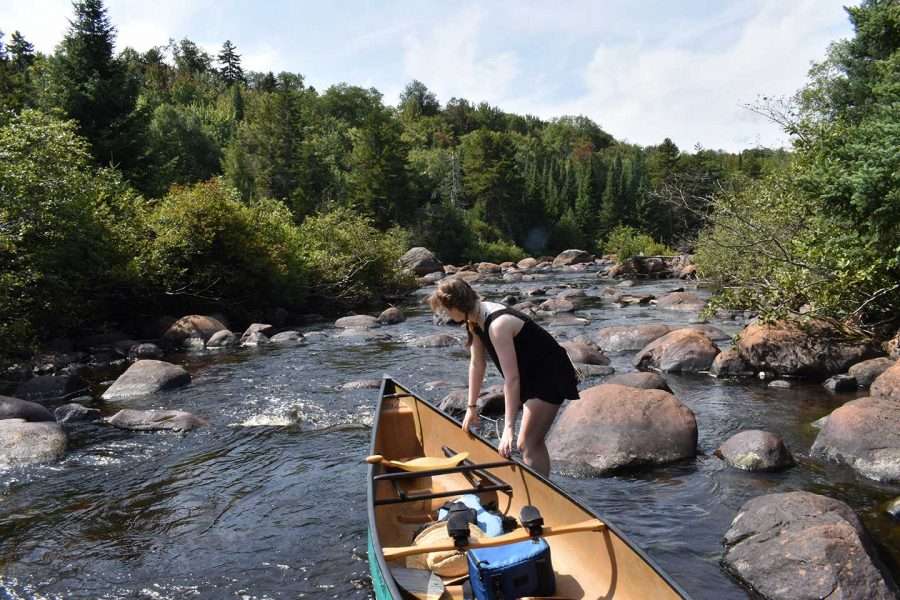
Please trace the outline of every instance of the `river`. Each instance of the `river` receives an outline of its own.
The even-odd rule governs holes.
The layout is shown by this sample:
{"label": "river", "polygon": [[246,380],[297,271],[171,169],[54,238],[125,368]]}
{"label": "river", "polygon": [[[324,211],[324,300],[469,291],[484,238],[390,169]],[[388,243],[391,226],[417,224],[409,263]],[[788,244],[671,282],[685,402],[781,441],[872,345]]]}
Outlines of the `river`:
{"label": "river", "polygon": [[[329,325],[305,327],[306,344],[168,357],[191,371],[194,380],[188,387],[127,404],[133,408],[183,409],[208,419],[210,426],[184,434],[126,432],[100,424],[71,428],[67,457],[59,463],[0,471],[0,598],[174,599],[179,598],[371,598],[366,558],[365,463],[377,390],[340,391],[340,383],[390,375],[436,402],[450,390],[444,386],[428,391],[425,384],[440,379],[464,386],[468,357],[464,349],[412,348],[409,339],[433,333],[464,333],[435,323],[421,301],[427,287],[404,306],[407,322],[375,330],[385,339],[346,337]],[[815,383],[775,390],[758,381],[727,382],[707,376],[665,376],[675,394],[697,414],[700,454],[694,460],[626,475],[581,480],[554,473],[553,479],[627,534],[697,599],[749,598],[748,593],[720,568],[721,539],[743,502],[757,495],[802,489],[838,498],[857,510],[897,577],[900,560],[900,528],[885,515],[882,503],[900,493],[900,489],[864,480],[845,467],[817,463],[806,456],[817,432],[809,424],[858,394],[833,395]],[[779,474],[752,474],[728,468],[712,454],[731,434],[753,427],[781,434],[799,464]],[[610,325],[655,322],[686,325],[694,315],[641,306],[617,308],[598,299],[577,313],[591,320],[590,326],[547,326],[560,340]],[[591,296],[615,282],[600,280],[594,272],[553,274],[545,281],[505,284],[498,280],[476,286],[488,300],[538,286],[582,286]],[[641,282],[629,292],[659,294],[683,284],[676,281]],[[632,352],[610,356],[618,372],[629,371]],[[732,335],[741,329],[741,322],[714,319],[711,323]],[[110,415],[123,406],[98,401],[94,404]],[[492,366],[488,383],[500,382]]]}

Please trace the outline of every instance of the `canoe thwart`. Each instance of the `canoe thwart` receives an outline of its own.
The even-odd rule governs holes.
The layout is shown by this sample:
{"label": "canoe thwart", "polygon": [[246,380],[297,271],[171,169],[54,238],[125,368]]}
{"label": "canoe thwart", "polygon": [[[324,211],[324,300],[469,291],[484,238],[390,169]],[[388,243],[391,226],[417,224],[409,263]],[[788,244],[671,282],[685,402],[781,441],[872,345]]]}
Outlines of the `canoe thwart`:
{"label": "canoe thwart", "polygon": [[501,485],[492,485],[474,486],[470,488],[438,492],[417,493],[411,494],[401,491],[398,492],[398,497],[378,499],[373,502],[374,506],[378,506],[425,500],[470,494],[475,494],[494,491],[509,492],[512,487],[508,484]]}
{"label": "canoe thwart", "polygon": [[[415,546],[389,547],[382,548],[385,560],[392,560],[425,553],[451,551],[457,548],[454,544],[445,542],[436,544]],[[543,528],[542,537],[581,532],[598,531],[603,531],[607,525],[598,519],[589,519],[578,523]],[[465,549],[491,547],[528,540],[532,537],[527,531],[519,530],[503,535],[489,538],[472,539]]]}
{"label": "canoe thwart", "polygon": [[[415,471],[388,473],[381,474],[373,476],[373,480],[378,481],[382,480],[411,479],[420,478],[453,473],[463,473],[485,469],[512,466],[518,464],[509,460],[478,464],[465,460],[459,465],[451,467],[433,469],[426,471]],[[503,484],[502,480],[496,478],[492,478],[492,482],[496,484]],[[478,474],[483,475],[487,478],[485,474]]]}
{"label": "canoe thwart", "polygon": [[397,461],[389,460],[380,455],[371,455],[366,458],[366,462],[370,464],[379,464],[409,472],[427,471],[437,469],[455,467],[468,458],[468,452],[462,452],[450,457],[419,457],[404,461]]}

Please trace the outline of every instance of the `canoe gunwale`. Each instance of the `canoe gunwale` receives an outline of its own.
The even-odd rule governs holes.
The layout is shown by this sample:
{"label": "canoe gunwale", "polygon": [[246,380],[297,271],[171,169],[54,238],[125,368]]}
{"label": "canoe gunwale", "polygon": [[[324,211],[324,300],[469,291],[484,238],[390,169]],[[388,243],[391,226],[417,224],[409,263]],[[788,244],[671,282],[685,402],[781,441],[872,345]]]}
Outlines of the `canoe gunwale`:
{"label": "canoe gunwale", "polygon": [[[603,519],[587,506],[583,501],[562,489],[553,482],[522,462],[515,461],[516,467],[525,470],[554,491],[593,517],[602,520],[607,530],[618,537],[620,541],[632,551],[679,595],[686,600],[692,600],[690,595],[675,581],[650,557],[638,546],[631,541],[618,527]],[[374,558],[383,576],[384,582],[396,600],[401,600],[403,597],[392,576],[384,558],[382,547],[377,531],[377,525],[375,515],[375,480],[374,469],[376,465],[369,464],[367,470],[367,511],[369,522],[369,533],[374,536],[372,547],[376,554]],[[375,447],[382,408],[385,397],[385,390],[390,387],[394,395],[397,386],[407,391],[408,395],[449,422],[452,426],[459,427],[459,422],[410,388],[397,383],[393,377],[386,374],[383,378],[373,423],[369,454],[377,454]],[[470,435],[493,452],[497,452],[496,447],[478,433],[470,431]]]}

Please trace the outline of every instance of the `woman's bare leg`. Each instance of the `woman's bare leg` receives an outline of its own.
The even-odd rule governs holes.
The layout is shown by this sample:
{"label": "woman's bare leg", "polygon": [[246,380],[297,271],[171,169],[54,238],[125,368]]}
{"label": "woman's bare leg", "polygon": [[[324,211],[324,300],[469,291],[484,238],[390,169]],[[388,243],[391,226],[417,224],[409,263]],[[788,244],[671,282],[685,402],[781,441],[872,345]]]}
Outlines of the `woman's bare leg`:
{"label": "woman's bare leg", "polygon": [[517,445],[522,454],[524,462],[529,466],[544,476],[549,478],[550,468],[550,458],[545,442],[545,438],[554,420],[559,409],[558,405],[535,398],[525,402],[521,426],[519,433]]}

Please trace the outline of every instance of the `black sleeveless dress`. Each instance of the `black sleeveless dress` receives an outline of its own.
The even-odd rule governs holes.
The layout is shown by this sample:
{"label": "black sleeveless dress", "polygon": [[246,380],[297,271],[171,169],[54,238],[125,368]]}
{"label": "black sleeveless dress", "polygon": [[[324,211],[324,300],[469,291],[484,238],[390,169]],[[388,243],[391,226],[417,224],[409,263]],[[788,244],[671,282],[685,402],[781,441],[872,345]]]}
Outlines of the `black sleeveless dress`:
{"label": "black sleeveless dress", "polygon": [[498,370],[503,373],[496,351],[488,333],[494,319],[505,314],[509,314],[523,321],[523,326],[513,339],[520,378],[520,397],[523,403],[528,399],[537,398],[557,405],[562,404],[565,399],[578,399],[577,374],[566,352],[551,335],[526,315],[512,308],[502,308],[486,316],[484,330],[476,324],[474,329]]}

